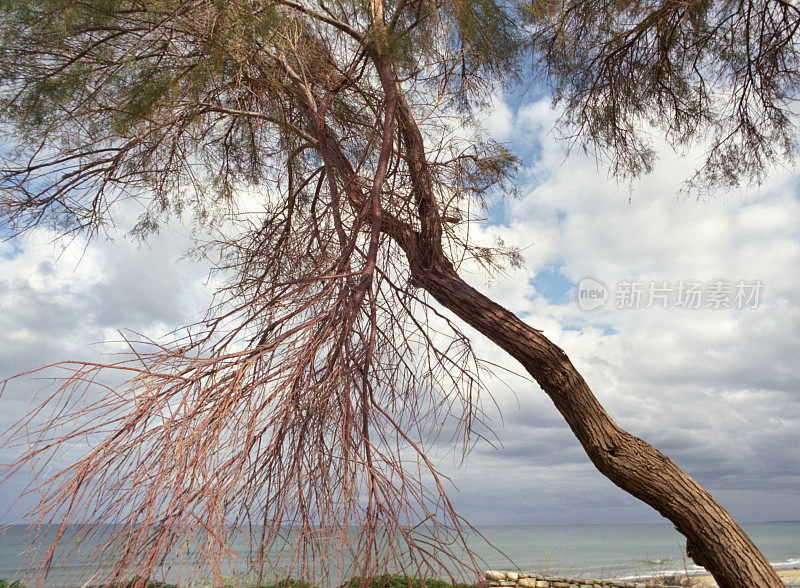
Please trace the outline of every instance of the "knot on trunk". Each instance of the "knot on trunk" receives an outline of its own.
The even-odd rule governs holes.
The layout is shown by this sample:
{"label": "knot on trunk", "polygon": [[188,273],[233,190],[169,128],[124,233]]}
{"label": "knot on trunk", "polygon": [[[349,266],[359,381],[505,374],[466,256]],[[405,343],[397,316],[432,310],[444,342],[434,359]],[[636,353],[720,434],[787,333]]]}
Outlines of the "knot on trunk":
{"label": "knot on trunk", "polygon": [[457,277],[452,263],[443,252],[440,246],[434,246],[423,241],[417,233],[417,244],[416,251],[407,253],[411,275],[409,281],[412,286],[421,287],[431,292],[435,296],[436,285],[443,278],[453,279]]}

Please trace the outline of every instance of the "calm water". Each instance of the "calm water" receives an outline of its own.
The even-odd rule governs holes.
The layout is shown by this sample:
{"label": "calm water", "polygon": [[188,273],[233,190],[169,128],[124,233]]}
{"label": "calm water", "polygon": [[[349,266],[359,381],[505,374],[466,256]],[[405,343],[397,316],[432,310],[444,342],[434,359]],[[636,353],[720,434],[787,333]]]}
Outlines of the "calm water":
{"label": "calm water", "polygon": [[[673,572],[697,572],[703,570],[684,557],[685,539],[668,524],[647,524],[639,525],[537,526],[483,527],[486,537],[500,549],[523,571],[544,571],[558,575],[611,578],[617,578]],[[800,521],[742,525],[746,531],[775,567],[788,568],[800,565]],[[493,567],[504,568],[502,558],[488,554],[484,558]]]}
{"label": "calm water", "polygon": [[[505,554],[508,559],[476,538],[470,538],[470,545],[484,560],[487,568],[541,572],[555,575],[612,578],[651,575],[673,571],[681,573],[686,569],[691,573],[700,569],[683,559],[684,542],[679,534],[668,525],[649,524],[643,525],[535,526],[513,526],[479,527],[480,531],[494,546]],[[743,525],[748,534],[776,567],[790,568],[800,565],[800,521],[794,522],[778,522]],[[0,531],[0,578],[12,578],[22,563],[27,542],[23,539],[24,527],[13,526]],[[50,586],[77,585],[62,578],[78,573],[77,561],[63,556],[54,568],[52,577],[61,579],[51,581]],[[81,580],[85,582],[89,578],[82,575]]]}

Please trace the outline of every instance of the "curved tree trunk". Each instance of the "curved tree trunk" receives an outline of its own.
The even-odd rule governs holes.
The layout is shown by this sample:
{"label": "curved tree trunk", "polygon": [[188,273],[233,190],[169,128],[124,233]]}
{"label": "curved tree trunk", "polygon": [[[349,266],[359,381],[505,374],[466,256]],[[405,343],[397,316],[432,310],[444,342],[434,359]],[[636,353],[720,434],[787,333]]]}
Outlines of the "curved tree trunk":
{"label": "curved tree trunk", "polygon": [[[419,214],[419,230],[403,222],[386,211],[379,211],[381,229],[404,250],[408,259],[412,283],[425,289],[440,303],[517,359],[554,402],[598,470],[622,489],[651,506],[672,522],[687,539],[687,553],[714,576],[720,588],[777,588],[785,586],[763,555],[723,508],[695,481],[656,449],[620,428],[605,411],[563,351],[537,330],[527,325],[512,313],[478,292],[459,277],[443,251],[441,225],[425,154],[425,143],[398,81],[391,62],[376,46],[368,45],[389,103],[393,105],[400,137],[405,147],[413,198]],[[314,106],[298,93],[307,120],[308,132],[319,142],[319,149],[326,166],[340,174],[348,200],[356,211],[364,209],[367,201],[359,179],[335,137]]]}
{"label": "curved tree trunk", "polygon": [[687,553],[711,573],[721,588],[760,588],[785,586],[764,556],[724,509],[696,482],[667,457],[645,442],[620,428],[605,411],[562,349],[506,309],[479,293],[460,278],[446,259],[441,259],[432,267],[423,267],[411,259],[413,281],[425,289],[440,303],[517,359],[550,397],[571,428],[594,465],[616,485],[654,508],[673,523],[687,539]]}

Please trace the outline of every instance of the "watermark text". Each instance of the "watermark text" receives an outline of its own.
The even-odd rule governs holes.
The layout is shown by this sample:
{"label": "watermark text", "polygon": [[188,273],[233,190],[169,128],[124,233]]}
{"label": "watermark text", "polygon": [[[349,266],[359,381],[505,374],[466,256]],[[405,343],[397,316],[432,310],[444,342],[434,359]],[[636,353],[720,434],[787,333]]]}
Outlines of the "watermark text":
{"label": "watermark text", "polygon": [[719,279],[706,281],[690,280],[669,281],[665,280],[647,280],[627,279],[618,281],[611,289],[595,278],[585,278],[579,282],[577,289],[577,301],[580,308],[587,311],[611,305],[619,310],[628,309],[634,310],[655,308],[706,309],[716,310],[733,309],[752,309],[758,307],[762,298],[763,284],[760,280],[725,280]]}

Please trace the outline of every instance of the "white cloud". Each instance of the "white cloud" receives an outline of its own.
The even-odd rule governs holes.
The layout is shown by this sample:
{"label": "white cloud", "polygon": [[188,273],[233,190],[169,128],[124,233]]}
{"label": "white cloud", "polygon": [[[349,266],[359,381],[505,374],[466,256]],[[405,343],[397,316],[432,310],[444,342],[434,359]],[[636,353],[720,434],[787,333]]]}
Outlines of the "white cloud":
{"label": "white cloud", "polygon": [[[192,242],[178,222],[166,227],[144,247],[121,235],[114,241],[99,239],[90,243],[78,237],[59,241],[53,233],[38,228],[19,242],[7,241],[0,246],[0,379],[54,363],[68,360],[110,362],[120,359],[114,354],[125,350],[119,330],[134,332],[157,340],[176,328],[202,318],[211,294],[203,285],[208,266],[188,264],[180,259]],[[39,377],[57,375],[51,370],[38,375],[9,381],[0,397],[0,429],[5,430],[33,406],[34,398],[49,382]],[[0,498],[1,520],[10,520],[24,511],[24,503],[8,514],[4,512],[14,497],[12,492]],[[11,488],[21,487],[19,479],[8,482]],[[5,449],[2,462],[11,454]]]}
{"label": "white cloud", "polygon": [[489,108],[486,116],[483,120],[483,126],[492,136],[499,140],[507,138],[513,132],[513,113],[501,96],[494,96]]}
{"label": "white cloud", "polygon": [[[519,314],[563,347],[617,422],[662,449],[728,504],[744,520],[796,517],[800,484],[800,371],[796,339],[800,324],[800,203],[797,198],[798,176],[783,171],[758,190],[703,200],[677,196],[677,189],[694,164],[674,157],[663,159],[652,175],[627,186],[608,179],[605,170],[576,152],[569,156],[550,132],[556,116],[545,101],[529,104],[514,112],[502,100],[487,121],[488,129],[535,157],[522,175],[522,197],[506,202],[504,222],[488,227],[474,227],[472,235],[489,244],[498,236],[524,250],[526,268],[488,280],[482,274],[465,272],[475,286]],[[165,230],[142,248],[125,240],[72,243],[63,251],[44,245],[52,236],[36,232],[17,254],[7,242],[0,249],[0,377],[65,358],[85,358],[98,351],[87,344],[115,339],[117,327],[156,336],[201,317],[210,293],[202,286],[206,270],[179,259],[189,241],[178,228]],[[453,474],[460,490],[453,501],[478,523],[655,521],[658,517],[596,473],[548,398],[528,379],[501,372],[491,386],[505,416],[493,415],[505,449],[478,448],[462,470]],[[532,282],[545,268],[557,267],[572,282],[591,276],[612,287],[618,280],[761,280],[765,286],[759,308],[741,310],[617,309],[612,306],[586,314],[573,302],[554,304],[538,293]],[[7,415],[19,414],[32,383],[15,385],[1,399]],[[480,355],[518,372],[513,360],[499,355],[495,346],[476,334],[474,344]],[[536,488],[534,497],[518,488]],[[502,490],[504,500],[489,500]]]}
{"label": "white cloud", "polygon": [[[538,102],[519,109],[513,123],[515,144],[533,146],[534,161],[525,176],[529,182],[522,198],[506,203],[505,224],[484,230],[501,234],[508,244],[526,248],[527,268],[487,286],[475,280],[475,285],[534,325],[565,349],[617,422],[661,448],[711,490],[738,496],[731,508],[743,520],[769,519],[779,512],[790,512],[800,501],[800,409],[800,364],[795,334],[800,328],[800,233],[800,203],[796,197],[798,176],[785,171],[775,174],[762,188],[700,200],[678,195],[678,190],[696,163],[667,154],[651,175],[627,185],[611,180],[595,162],[575,153],[568,155],[550,132],[555,116],[547,103]],[[760,280],[764,285],[759,307],[736,310],[657,308],[633,310],[614,309],[613,301],[605,309],[585,314],[574,301],[557,306],[535,292],[530,282],[537,272],[556,265],[573,283],[590,276],[612,287],[620,280],[701,280]],[[550,432],[555,414],[541,405],[542,392],[534,386],[517,384],[517,399],[497,385],[497,395],[506,413],[505,450],[493,455],[494,468],[516,463],[520,454],[533,463],[570,463],[559,443],[541,443],[538,427]],[[515,470],[520,483],[539,488],[542,480],[523,469]],[[625,516],[650,520],[647,508],[630,502]],[[547,519],[541,512],[525,510],[520,502],[519,522]],[[585,506],[585,497],[563,496],[576,507]],[[609,498],[621,491],[601,485],[598,491]],[[595,474],[588,469],[582,474],[590,487]],[[556,466],[549,469],[556,485],[561,474]],[[479,346],[486,353],[492,353],[490,344]]]}

